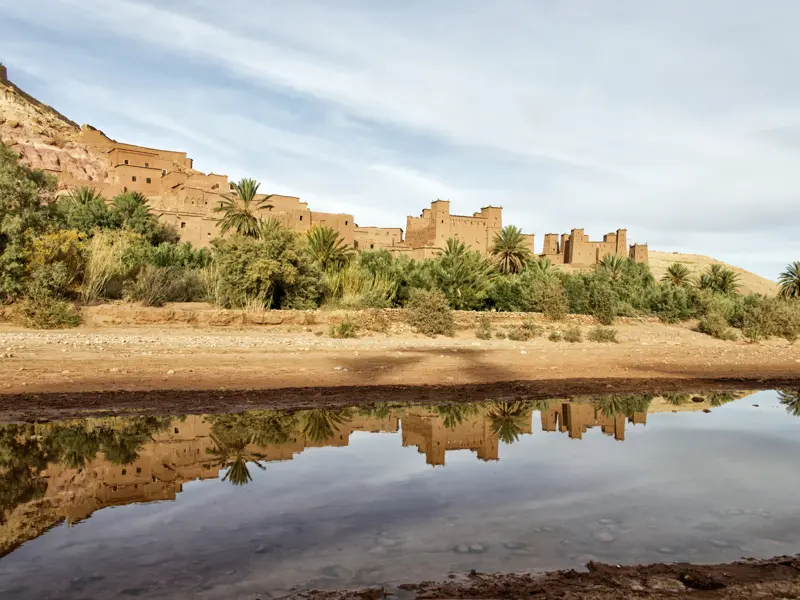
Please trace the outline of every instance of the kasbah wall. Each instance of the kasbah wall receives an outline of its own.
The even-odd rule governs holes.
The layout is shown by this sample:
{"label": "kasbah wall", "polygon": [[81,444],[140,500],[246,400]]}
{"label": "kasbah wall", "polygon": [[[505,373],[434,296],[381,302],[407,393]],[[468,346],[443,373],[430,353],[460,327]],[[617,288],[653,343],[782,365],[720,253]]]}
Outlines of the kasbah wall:
{"label": "kasbah wall", "polygon": [[[92,185],[108,199],[127,191],[138,191],[148,197],[153,210],[163,222],[175,226],[182,240],[204,248],[218,235],[217,222],[220,215],[213,210],[232,194],[227,175],[199,172],[193,168],[193,161],[183,152],[150,148],[117,142],[89,125],[82,125],[75,139],[91,153],[105,158],[104,180],[91,176],[89,181],[65,168],[54,172],[59,178],[60,188],[64,190],[81,185]],[[451,214],[449,200],[437,199],[417,217],[407,216],[405,235],[402,228],[358,227],[350,214],[324,213],[310,210],[307,203],[294,196],[270,195],[268,201],[272,208],[262,211],[259,217],[276,219],[292,230],[302,233],[317,225],[330,227],[338,231],[347,245],[359,249],[387,249],[395,256],[405,255],[418,261],[437,256],[449,238],[454,237],[485,254],[489,253],[495,236],[502,228],[502,206],[487,206],[469,216]],[[594,265],[608,255],[626,256],[637,262],[648,263],[647,244],[627,245],[627,231],[623,229],[604,235],[602,241],[591,241],[582,229],[572,229],[570,234],[545,234],[542,256],[557,264]],[[0,84],[25,97],[26,102],[39,103],[8,81],[5,68],[0,64]],[[534,234],[526,234],[525,239],[530,250],[534,252]],[[46,106],[71,126],[75,124]],[[257,199],[268,198],[260,194]]]}

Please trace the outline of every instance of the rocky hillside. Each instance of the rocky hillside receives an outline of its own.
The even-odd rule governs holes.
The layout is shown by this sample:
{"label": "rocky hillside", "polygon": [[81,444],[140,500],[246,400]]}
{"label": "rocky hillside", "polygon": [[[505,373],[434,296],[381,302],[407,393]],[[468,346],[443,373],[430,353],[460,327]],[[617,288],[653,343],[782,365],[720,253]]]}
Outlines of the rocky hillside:
{"label": "rocky hillside", "polygon": [[54,174],[65,173],[67,178],[76,181],[104,181],[107,176],[107,160],[104,155],[80,142],[80,127],[54,109],[41,103],[7,80],[0,77],[0,141],[21,156],[22,162],[34,168],[38,168]]}

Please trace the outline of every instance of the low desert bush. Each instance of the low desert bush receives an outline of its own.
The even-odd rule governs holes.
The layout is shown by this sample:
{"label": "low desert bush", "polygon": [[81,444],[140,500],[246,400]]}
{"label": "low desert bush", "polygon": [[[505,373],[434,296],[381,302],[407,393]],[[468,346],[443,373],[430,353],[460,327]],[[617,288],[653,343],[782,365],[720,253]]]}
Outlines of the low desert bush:
{"label": "low desert bush", "polygon": [[492,338],[491,319],[488,315],[482,315],[479,319],[478,325],[475,331],[476,338],[484,340],[488,340]]}
{"label": "low desert bush", "polygon": [[13,321],[26,327],[41,329],[52,329],[74,327],[80,324],[81,320],[80,314],[72,303],[43,295],[41,296],[29,296],[15,305],[12,314]]}
{"label": "low desert bush", "polygon": [[571,326],[566,328],[563,332],[563,339],[568,342],[573,343],[581,342],[583,338],[581,330],[578,326]]}
{"label": "low desert bush", "polygon": [[709,335],[718,339],[731,341],[736,339],[736,333],[728,326],[728,322],[723,313],[715,310],[704,315],[700,320],[697,327],[697,331]]}
{"label": "low desert bush", "polygon": [[617,337],[618,331],[614,328],[598,326],[592,329],[591,329],[587,336],[589,341],[603,343],[620,343]]}
{"label": "low desert bush", "polygon": [[352,338],[356,338],[358,335],[359,325],[347,318],[338,324],[331,324],[329,332],[330,337],[339,339]]}
{"label": "low desert bush", "polygon": [[529,319],[529,320],[524,321],[521,327],[525,330],[529,332],[531,337],[538,337],[542,335],[545,329],[540,325]]}
{"label": "low desert bush", "polygon": [[508,338],[510,334],[506,334],[506,332],[502,331],[497,331],[495,334],[495,338],[498,339],[506,339]]}
{"label": "low desert bush", "polygon": [[430,336],[442,335],[453,336],[455,328],[453,314],[446,296],[442,292],[435,290],[413,289],[406,304],[407,323],[420,333]]}
{"label": "low desert bush", "polygon": [[533,332],[529,329],[521,326],[511,329],[508,334],[508,338],[514,341],[529,341],[533,336]]}
{"label": "low desert bush", "polygon": [[140,302],[146,306],[162,306],[168,302],[186,302],[202,300],[204,294],[203,283],[198,272],[194,270],[175,267],[154,267],[146,264],[139,272],[135,279],[126,282],[123,289],[125,300]]}
{"label": "low desert bush", "polygon": [[562,341],[563,337],[561,332],[557,330],[553,330],[548,336],[548,340],[552,342],[557,342]]}

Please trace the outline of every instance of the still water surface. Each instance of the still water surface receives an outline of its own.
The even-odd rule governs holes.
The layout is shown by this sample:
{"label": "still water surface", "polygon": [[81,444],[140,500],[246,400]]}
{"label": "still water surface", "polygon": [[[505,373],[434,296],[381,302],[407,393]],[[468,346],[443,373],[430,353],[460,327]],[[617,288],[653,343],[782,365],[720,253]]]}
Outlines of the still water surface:
{"label": "still water surface", "polygon": [[753,394],[604,397],[593,403],[574,401],[499,402],[453,407],[385,406],[337,411],[257,412],[240,414],[153,418],[109,418],[34,425],[0,425],[0,553],[0,598],[262,598],[284,595],[292,587],[337,588],[444,578],[448,572],[538,570],[580,566],[591,559],[617,563],[668,561],[719,562],[746,556],[766,557],[800,551],[800,485],[796,465],[800,450],[800,393],[767,391]]}

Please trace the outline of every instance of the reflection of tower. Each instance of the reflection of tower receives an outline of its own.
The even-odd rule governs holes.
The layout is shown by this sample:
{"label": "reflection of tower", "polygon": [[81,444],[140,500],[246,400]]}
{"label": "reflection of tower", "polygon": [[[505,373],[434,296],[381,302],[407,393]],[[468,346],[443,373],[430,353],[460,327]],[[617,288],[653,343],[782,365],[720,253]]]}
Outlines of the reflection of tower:
{"label": "reflection of tower", "polygon": [[[567,432],[570,438],[577,439],[582,439],[583,434],[590,428],[599,426],[604,434],[612,436],[619,441],[625,441],[625,432],[626,418],[624,413],[619,412],[611,416],[605,416],[597,405],[590,403],[580,403],[562,402],[540,413],[542,427],[543,431],[553,432],[557,430],[561,432]],[[645,424],[647,412],[638,412],[632,414],[627,420],[633,424]]]}
{"label": "reflection of tower", "polygon": [[496,435],[492,432],[488,418],[483,415],[467,416],[450,427],[445,427],[445,419],[434,411],[421,407],[410,407],[406,412],[402,420],[402,443],[404,447],[417,446],[419,452],[425,454],[427,463],[434,466],[445,464],[445,455],[447,451],[466,449],[473,451],[481,461],[499,460],[499,441]]}

